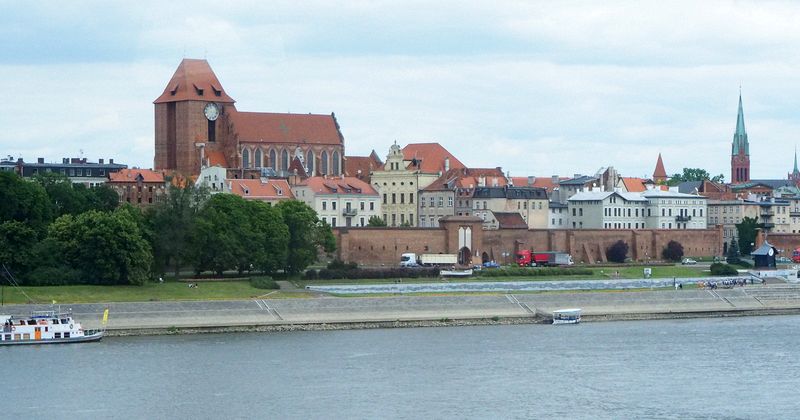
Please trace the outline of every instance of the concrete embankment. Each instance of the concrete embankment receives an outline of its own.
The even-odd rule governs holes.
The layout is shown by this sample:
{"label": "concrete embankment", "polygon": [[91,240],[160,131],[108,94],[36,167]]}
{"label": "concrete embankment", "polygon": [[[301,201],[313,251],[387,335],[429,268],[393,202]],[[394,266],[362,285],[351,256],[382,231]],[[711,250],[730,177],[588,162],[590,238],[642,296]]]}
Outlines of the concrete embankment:
{"label": "concrete embankment", "polygon": [[[110,310],[109,335],[190,333],[195,332],[316,330],[340,329],[531,323],[547,322],[553,309],[573,307],[582,308],[584,321],[596,321],[789,314],[800,314],[800,288],[793,286],[762,286],[758,285],[721,290],[671,290],[624,292],[592,292],[374,297],[325,297],[290,299],[261,299],[225,301],[146,302],[62,305],[62,309],[70,309],[86,328],[99,328],[101,314],[107,306]],[[32,310],[50,309],[50,305],[13,305],[0,309],[1,313],[24,314]]]}

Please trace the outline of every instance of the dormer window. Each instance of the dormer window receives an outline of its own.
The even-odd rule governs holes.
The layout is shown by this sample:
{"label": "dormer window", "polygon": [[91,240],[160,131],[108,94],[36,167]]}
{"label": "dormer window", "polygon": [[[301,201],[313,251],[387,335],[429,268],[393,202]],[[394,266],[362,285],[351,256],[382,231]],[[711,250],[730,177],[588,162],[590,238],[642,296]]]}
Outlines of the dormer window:
{"label": "dormer window", "polygon": [[197,84],[193,84],[194,87],[198,96],[203,96],[203,92],[204,90],[196,85]]}
{"label": "dormer window", "polygon": [[249,189],[245,188],[244,189],[244,193],[245,195],[249,195]]}
{"label": "dormer window", "polygon": [[222,92],[218,87],[212,84],[212,86],[211,84],[212,90],[215,96],[220,97]]}
{"label": "dormer window", "polygon": [[176,83],[172,88],[171,87],[170,94],[171,96],[175,96],[177,92],[179,86],[180,85]]}

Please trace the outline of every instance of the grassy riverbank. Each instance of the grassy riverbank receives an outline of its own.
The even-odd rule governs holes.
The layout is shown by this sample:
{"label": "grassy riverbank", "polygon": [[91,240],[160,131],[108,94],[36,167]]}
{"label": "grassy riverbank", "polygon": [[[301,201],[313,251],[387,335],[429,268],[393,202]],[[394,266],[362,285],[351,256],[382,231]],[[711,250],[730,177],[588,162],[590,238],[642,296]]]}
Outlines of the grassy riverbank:
{"label": "grassy riverbank", "polygon": [[[90,285],[25,287],[21,288],[31,299],[35,303],[49,303],[53,301],[65,304],[74,303],[121,302],[200,300],[246,299],[268,295],[270,298],[301,297],[306,294],[259,289],[252,287],[248,281],[228,281],[224,282],[209,282],[199,283],[198,287],[189,288],[187,283],[167,282],[162,284],[150,283],[140,286],[100,286]],[[3,300],[5,304],[21,304],[28,303],[29,299],[18,289],[6,286],[3,291]]]}
{"label": "grassy riverbank", "polygon": [[[199,282],[197,288],[190,288],[187,283],[168,281],[162,284],[148,283],[142,286],[98,286],[90,285],[23,287],[22,289],[30,298],[29,300],[20,290],[7,286],[3,288],[3,302],[7,304],[48,303],[55,301],[62,304],[79,303],[169,301],[247,299],[258,297],[276,298],[309,297],[310,295],[300,290],[279,290],[273,291],[255,288],[246,280]],[[452,279],[448,281],[490,282],[495,281],[528,281],[642,278],[643,274],[642,267],[591,268],[592,275],[562,276],[515,276],[487,277],[477,276],[467,279]],[[414,279],[312,280],[297,280],[291,281],[301,290],[307,285],[342,284],[377,284],[394,283],[399,280],[405,283],[428,283],[443,282],[441,278],[418,278]],[[670,278],[703,277],[708,276],[709,272],[697,267],[673,266],[658,266],[652,268],[654,278]]]}

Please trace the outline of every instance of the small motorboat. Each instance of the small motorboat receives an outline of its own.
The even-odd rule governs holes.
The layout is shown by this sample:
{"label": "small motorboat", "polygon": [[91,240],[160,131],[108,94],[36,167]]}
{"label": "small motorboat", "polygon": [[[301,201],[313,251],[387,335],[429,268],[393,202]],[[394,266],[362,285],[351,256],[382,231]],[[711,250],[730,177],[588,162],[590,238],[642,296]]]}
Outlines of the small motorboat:
{"label": "small motorboat", "polygon": [[453,269],[449,270],[440,270],[440,276],[445,277],[469,277],[473,275],[473,269],[460,270]]}
{"label": "small motorboat", "polygon": [[[72,343],[98,341],[103,337],[105,330],[84,330],[80,322],[75,321],[69,312],[64,313],[53,311],[35,311],[29,316],[21,316],[0,315],[0,323],[2,323],[2,330],[0,330],[0,346],[9,345],[42,344]],[[103,318],[103,325],[105,325],[108,315],[107,308]]]}
{"label": "small motorboat", "polygon": [[581,317],[581,308],[571,308],[569,309],[562,309],[553,311],[553,324],[576,324],[580,323]]}

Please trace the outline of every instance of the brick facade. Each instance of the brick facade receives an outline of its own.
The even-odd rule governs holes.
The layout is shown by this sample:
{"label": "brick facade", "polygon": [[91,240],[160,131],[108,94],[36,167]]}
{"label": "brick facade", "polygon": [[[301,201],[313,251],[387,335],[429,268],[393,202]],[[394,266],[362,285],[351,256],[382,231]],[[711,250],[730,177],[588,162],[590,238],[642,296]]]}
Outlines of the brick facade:
{"label": "brick facade", "polygon": [[[631,230],[549,229],[529,230],[515,229],[483,230],[481,220],[474,217],[454,217],[443,218],[439,228],[390,228],[334,229],[338,244],[338,257],[345,261],[351,261],[366,265],[396,266],[403,252],[456,254],[459,250],[458,227],[472,227],[471,251],[474,263],[479,263],[484,257],[504,263],[512,263],[517,250],[529,248],[570,253],[577,263],[606,262],[605,249],[618,240],[624,240],[630,246],[629,257],[636,261],[661,260],[661,253],[671,239],[682,243],[686,256],[701,256],[722,255],[722,229],[672,230],[649,229]],[[792,235],[799,239],[800,235]]]}

